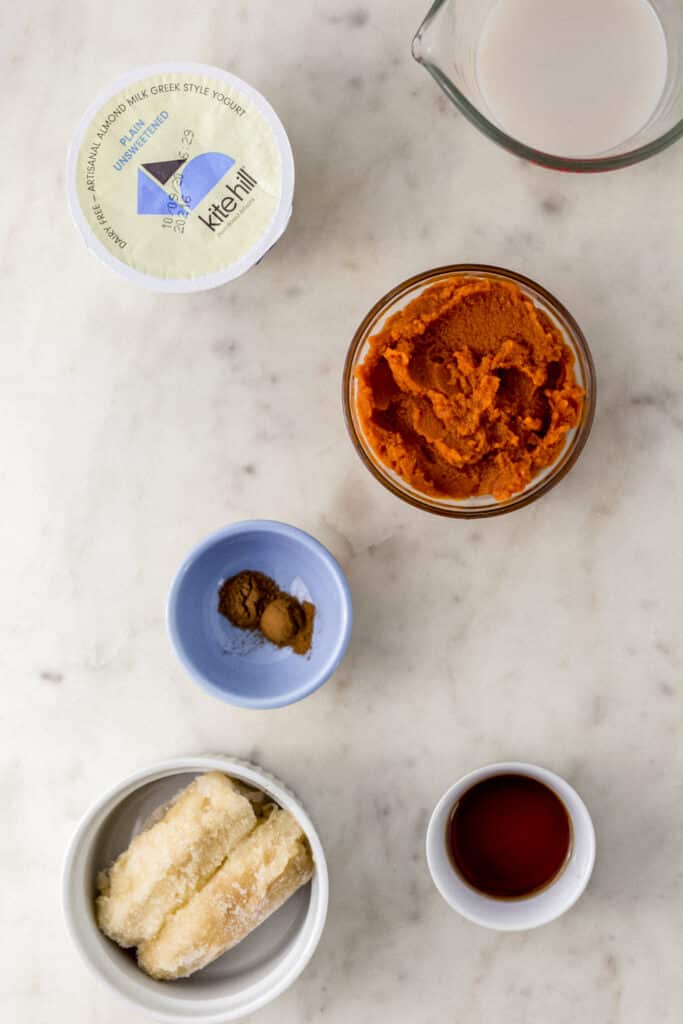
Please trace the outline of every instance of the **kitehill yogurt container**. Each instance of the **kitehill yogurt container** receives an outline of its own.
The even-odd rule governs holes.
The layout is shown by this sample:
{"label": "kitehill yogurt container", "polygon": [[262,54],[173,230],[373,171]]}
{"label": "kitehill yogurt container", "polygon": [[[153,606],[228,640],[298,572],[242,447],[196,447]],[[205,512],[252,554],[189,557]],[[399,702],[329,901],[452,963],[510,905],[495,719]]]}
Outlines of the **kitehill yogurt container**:
{"label": "kitehill yogurt container", "polygon": [[132,71],[118,80],[90,106],[82,118],[69,153],[67,175],[69,202],[74,220],[88,247],[105,263],[126,278],[148,289],[165,292],[194,292],[219,286],[242,275],[257,263],[284,233],[291,215],[294,186],[294,164],[288,136],[274,110],[257,90],[225,70],[196,63],[164,63]]}

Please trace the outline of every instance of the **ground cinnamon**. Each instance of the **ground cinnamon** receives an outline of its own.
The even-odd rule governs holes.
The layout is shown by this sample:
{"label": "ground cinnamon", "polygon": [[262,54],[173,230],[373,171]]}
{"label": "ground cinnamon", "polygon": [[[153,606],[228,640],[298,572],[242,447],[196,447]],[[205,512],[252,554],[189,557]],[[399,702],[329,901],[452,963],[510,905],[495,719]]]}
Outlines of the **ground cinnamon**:
{"label": "ground cinnamon", "polygon": [[218,610],[236,627],[247,630],[259,630],[267,640],[280,647],[290,646],[298,654],[305,654],[311,648],[315,610],[313,603],[299,601],[291,595],[281,590],[273,579],[258,571],[244,570],[225,581],[219,589]]}

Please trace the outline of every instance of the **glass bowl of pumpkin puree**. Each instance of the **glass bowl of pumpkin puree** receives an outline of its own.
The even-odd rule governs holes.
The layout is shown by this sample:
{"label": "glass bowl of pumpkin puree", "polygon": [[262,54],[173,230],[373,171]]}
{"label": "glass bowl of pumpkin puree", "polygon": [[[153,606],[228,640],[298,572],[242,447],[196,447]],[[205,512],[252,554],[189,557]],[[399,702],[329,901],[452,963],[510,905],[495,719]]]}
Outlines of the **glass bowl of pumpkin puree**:
{"label": "glass bowl of pumpkin puree", "polygon": [[356,331],[346,359],[343,380],[345,421],[359,456],[376,479],[392,493],[416,507],[442,516],[473,518],[499,515],[524,507],[552,489],[573,467],[589,436],[595,410],[595,369],[586,339],[571,314],[544,288],[519,274],[492,266],[467,264],[442,267],[419,274],[397,286],[374,305]]}

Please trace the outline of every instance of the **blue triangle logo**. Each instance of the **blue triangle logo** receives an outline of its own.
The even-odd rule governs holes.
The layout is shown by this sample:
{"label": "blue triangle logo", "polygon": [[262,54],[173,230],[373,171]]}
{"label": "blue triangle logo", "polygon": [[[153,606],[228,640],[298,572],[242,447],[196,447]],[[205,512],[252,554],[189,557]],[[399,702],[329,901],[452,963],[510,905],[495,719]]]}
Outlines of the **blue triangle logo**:
{"label": "blue triangle logo", "polygon": [[177,206],[173,207],[171,198],[158,184],[138,169],[137,186],[137,213],[143,215],[170,215],[181,211]]}
{"label": "blue triangle logo", "polygon": [[215,152],[208,152],[199,155],[191,160],[182,171],[180,190],[185,204],[190,210],[194,210],[197,206],[234,165],[236,160],[226,154]]}

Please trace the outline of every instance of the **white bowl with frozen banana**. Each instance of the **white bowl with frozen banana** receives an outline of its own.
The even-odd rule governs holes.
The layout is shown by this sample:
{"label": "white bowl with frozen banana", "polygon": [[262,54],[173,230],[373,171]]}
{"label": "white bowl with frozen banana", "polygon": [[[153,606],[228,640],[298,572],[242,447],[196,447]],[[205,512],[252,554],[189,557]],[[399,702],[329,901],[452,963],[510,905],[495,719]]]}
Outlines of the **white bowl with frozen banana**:
{"label": "white bowl with frozen banana", "polygon": [[[273,1000],[295,981],[314,953],[324,928],[328,901],[328,876],[324,853],[317,832],[302,805],[286,787],[262,769],[240,760],[219,755],[174,758],[133,774],[105,793],[80,821],[65,858],[62,887],[63,909],[68,932],[85,963],[100,979],[131,1004],[167,1024],[218,1024],[242,1018]],[[267,912],[258,907],[233,907],[230,923],[238,932],[222,935],[228,885],[233,895],[244,891],[245,872],[254,870],[256,851],[270,829],[272,850],[290,839],[272,836],[279,822],[287,822],[307,860],[307,867],[289,886],[296,889],[272,914],[220,956],[216,951]],[[249,824],[250,810],[218,785],[218,798],[204,780],[185,790],[197,777],[216,772],[226,775],[248,799],[257,817]],[[279,905],[285,889],[284,870],[267,890],[270,907]],[[201,821],[201,848],[183,846],[183,837]],[[158,857],[165,858],[164,870],[151,883],[147,872],[159,864]]]}

